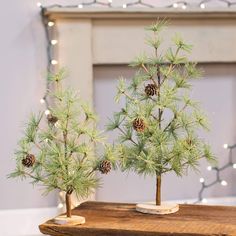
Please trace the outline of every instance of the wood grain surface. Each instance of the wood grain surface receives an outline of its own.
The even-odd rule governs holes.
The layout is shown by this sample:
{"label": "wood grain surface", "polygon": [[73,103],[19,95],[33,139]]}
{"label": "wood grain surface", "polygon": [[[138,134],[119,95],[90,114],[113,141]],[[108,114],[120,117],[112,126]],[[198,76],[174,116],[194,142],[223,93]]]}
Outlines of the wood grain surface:
{"label": "wood grain surface", "polygon": [[84,216],[87,222],[83,225],[69,226],[63,226],[54,224],[52,220],[50,220],[39,226],[41,232],[44,234],[56,236],[152,236],[187,235],[196,236],[205,235],[224,236],[229,235],[236,236],[236,207],[214,206],[192,205],[180,205],[180,210],[176,213],[168,215],[150,215],[137,212],[134,204],[111,203],[93,202],[86,202],[73,210],[71,214]]}

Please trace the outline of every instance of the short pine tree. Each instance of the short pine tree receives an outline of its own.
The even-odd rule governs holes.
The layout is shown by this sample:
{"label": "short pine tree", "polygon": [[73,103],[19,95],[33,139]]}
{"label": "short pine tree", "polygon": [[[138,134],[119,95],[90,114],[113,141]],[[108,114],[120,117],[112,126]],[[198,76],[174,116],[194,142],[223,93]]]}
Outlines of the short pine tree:
{"label": "short pine tree", "polygon": [[[108,173],[115,163],[112,148],[104,143],[103,133],[96,128],[97,117],[87,104],[83,102],[73,90],[69,88],[63,89],[61,82],[64,77],[64,72],[62,71],[57,74],[49,77],[53,90],[49,92],[48,97],[53,105],[45,113],[40,111],[39,115],[32,115],[25,128],[24,136],[19,142],[19,146],[16,152],[16,170],[8,177],[20,177],[24,179],[28,177],[32,179],[32,184],[40,184],[46,188],[45,194],[56,189],[66,192],[66,200],[67,216],[71,218],[71,195],[74,191],[79,198],[85,198],[98,186],[99,182],[95,174],[98,169],[103,173]],[[105,150],[102,157],[97,158],[94,151],[98,144],[102,144]]]}
{"label": "short pine tree", "polygon": [[185,43],[180,36],[175,36],[173,39],[174,46],[170,47],[163,55],[160,50],[161,41],[160,33],[166,22],[161,20],[147,28],[154,35],[147,39],[147,43],[153,48],[153,56],[141,55],[130,65],[138,70],[128,85],[122,77],[117,88],[118,92],[115,99],[118,103],[121,98],[125,97],[125,105],[120,112],[114,113],[114,117],[108,125],[108,130],[113,130],[118,129],[120,134],[118,139],[121,144],[117,144],[120,154],[120,163],[122,170],[131,170],[140,174],[156,176],[156,205],[161,205],[161,176],[168,172],[173,171],[179,176],[186,174],[188,167],[197,170],[199,159],[206,158],[209,162],[214,161],[209,145],[199,138],[197,132],[199,128],[208,129],[207,121],[204,115],[200,110],[198,104],[189,97],[188,93],[191,88],[190,79],[198,78],[200,74],[196,67],[196,63],[189,63],[185,54],[191,52],[191,46]]}

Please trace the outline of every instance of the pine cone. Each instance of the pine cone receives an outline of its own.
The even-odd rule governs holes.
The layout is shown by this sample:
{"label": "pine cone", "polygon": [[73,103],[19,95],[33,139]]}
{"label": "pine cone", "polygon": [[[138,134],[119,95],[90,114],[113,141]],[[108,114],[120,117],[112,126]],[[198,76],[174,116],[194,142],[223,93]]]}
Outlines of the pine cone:
{"label": "pine cone", "polygon": [[191,146],[193,143],[192,139],[188,138],[186,141],[187,144]]}
{"label": "pine cone", "polygon": [[35,162],[35,160],[36,160],[34,155],[32,154],[27,154],[25,158],[23,159],[22,160],[22,165],[24,165],[25,167],[29,167],[28,168],[33,166]]}
{"label": "pine cone", "polygon": [[146,125],[143,119],[139,118],[136,118],[133,122],[133,128],[138,132],[143,132],[145,130],[146,126]]}
{"label": "pine cone", "polygon": [[145,88],[145,93],[149,96],[153,96],[157,94],[157,86],[154,84],[148,84]]}
{"label": "pine cone", "polygon": [[104,160],[100,163],[99,170],[102,174],[106,174],[110,172],[112,168],[111,162],[107,160]]}
{"label": "pine cone", "polygon": [[57,117],[50,114],[47,116],[47,118],[48,122],[52,124],[55,124],[58,120],[58,118]]}

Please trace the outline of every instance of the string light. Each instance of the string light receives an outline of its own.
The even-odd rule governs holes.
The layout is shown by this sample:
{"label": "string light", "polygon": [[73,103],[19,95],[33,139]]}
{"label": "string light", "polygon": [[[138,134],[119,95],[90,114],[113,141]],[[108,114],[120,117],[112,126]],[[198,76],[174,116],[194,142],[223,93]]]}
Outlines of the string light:
{"label": "string light", "polygon": [[227,186],[229,184],[224,180],[222,180],[221,183],[222,186]]}
{"label": "string light", "polygon": [[41,100],[40,98],[40,103],[43,104],[45,103],[45,99],[43,97]]}
{"label": "string light", "polygon": [[[226,4],[227,7],[230,7],[236,5],[236,2],[228,0],[202,0],[204,1],[199,1],[201,2],[197,4],[195,3],[191,4],[186,1],[177,1],[170,5],[167,5],[161,8],[179,8],[179,7],[185,10],[188,7],[198,7],[202,9],[205,9],[208,3],[209,4],[211,2],[221,2],[225,4]],[[56,4],[48,6],[47,8],[57,7],[61,8],[65,7],[70,8],[83,8],[84,6],[88,6],[92,7],[97,5],[101,5],[109,7],[117,8],[117,6],[112,6],[113,1],[111,0],[107,0],[107,3],[102,1],[96,0],[95,0],[88,2],[84,2],[78,5],[64,5]],[[156,7],[155,4],[149,4],[144,1],[146,0],[138,0],[136,1],[121,5],[122,8],[135,7],[138,5],[145,7],[153,8]],[[42,6],[41,2],[37,2],[37,6],[43,9],[45,9],[46,8]],[[52,21],[50,24],[53,23]],[[51,25],[53,26],[55,24]]]}
{"label": "string light", "polygon": [[206,8],[206,4],[208,4],[212,2],[212,3],[215,2],[220,2],[226,4],[227,7],[230,7],[236,5],[236,3],[234,0],[233,2],[229,0],[204,0],[199,3],[199,7],[202,9],[205,9]]}
{"label": "string light", "polygon": [[212,169],[212,166],[208,166],[207,169],[209,171],[213,170]]}
{"label": "string light", "polygon": [[228,147],[228,144],[224,144],[223,147],[225,149],[229,148]]}
{"label": "string light", "polygon": [[204,3],[201,3],[200,6],[201,9],[205,9],[205,7],[206,7]]}
{"label": "string light", "polygon": [[43,5],[39,2],[37,2],[37,7],[41,8],[42,6]]}
{"label": "string light", "polygon": [[51,39],[51,44],[54,45],[56,45],[58,42],[58,40],[54,40],[56,39],[52,40]]}
{"label": "string light", "polygon": [[46,109],[48,110],[45,110],[45,115],[47,116],[51,113],[50,110]]}
{"label": "string light", "polygon": [[204,183],[205,182],[204,178],[201,178],[199,179],[200,183]]}
{"label": "string light", "polygon": [[178,3],[173,3],[173,8],[178,8]]}
{"label": "string light", "polygon": [[51,60],[51,64],[53,65],[57,65],[58,63],[58,61],[56,60]]}
{"label": "string light", "polygon": [[61,203],[59,203],[58,206],[59,209],[62,209],[64,205]]}
{"label": "string light", "polygon": [[52,27],[56,24],[54,22],[50,21],[49,20],[48,25],[50,27]]}
{"label": "string light", "polygon": [[215,173],[215,178],[212,182],[208,183],[205,182],[204,178],[200,178],[200,182],[202,185],[202,186],[198,194],[198,200],[194,203],[203,202],[204,198],[203,199],[203,194],[206,189],[211,187],[215,185],[220,183],[223,186],[227,186],[228,184],[226,180],[222,180],[221,177],[221,172],[225,170],[230,167],[236,169],[236,163],[233,162],[233,149],[235,149],[236,148],[236,144],[232,145],[224,144],[223,147],[224,149],[228,149],[229,150],[229,154],[228,161],[226,164],[219,168],[220,167],[216,167],[208,166],[207,169],[209,171],[214,171]]}
{"label": "string light", "polygon": [[203,203],[207,203],[207,199],[205,198],[204,198],[200,201]]}
{"label": "string light", "polygon": [[189,6],[187,2],[185,1],[178,1],[176,2],[175,2],[171,5],[168,7],[172,8],[176,8],[174,9],[181,8],[184,10],[188,8],[186,7]]}
{"label": "string light", "polygon": [[60,124],[58,120],[55,124],[55,127],[58,128],[59,128]]}

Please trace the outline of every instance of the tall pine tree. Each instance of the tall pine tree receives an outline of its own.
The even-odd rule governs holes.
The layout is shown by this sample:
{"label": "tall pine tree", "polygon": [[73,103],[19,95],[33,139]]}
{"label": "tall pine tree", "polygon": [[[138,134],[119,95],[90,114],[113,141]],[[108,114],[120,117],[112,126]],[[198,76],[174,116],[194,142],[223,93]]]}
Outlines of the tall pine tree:
{"label": "tall pine tree", "polygon": [[199,78],[200,74],[196,67],[196,64],[188,61],[186,55],[190,53],[192,47],[184,42],[181,37],[176,35],[173,39],[173,46],[169,47],[165,53],[160,50],[161,40],[161,32],[166,23],[165,21],[160,21],[146,28],[153,34],[147,39],[147,43],[153,48],[153,55],[147,56],[145,53],[137,58],[129,65],[137,70],[129,85],[123,78],[120,79],[115,99],[118,103],[121,98],[125,98],[125,105],[120,112],[114,113],[114,117],[108,125],[108,130],[119,130],[119,135],[117,149],[119,149],[120,155],[120,164],[123,171],[131,170],[139,174],[156,176],[156,205],[161,205],[161,181],[162,175],[173,170],[178,177],[187,173],[188,167],[196,170],[200,159],[205,158],[209,161],[214,161],[214,158],[207,143],[198,136],[198,129],[203,129],[208,130],[207,121],[203,113],[199,108],[198,103],[192,100],[189,95],[189,91],[191,91],[191,79]]}

